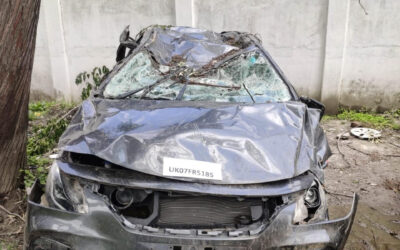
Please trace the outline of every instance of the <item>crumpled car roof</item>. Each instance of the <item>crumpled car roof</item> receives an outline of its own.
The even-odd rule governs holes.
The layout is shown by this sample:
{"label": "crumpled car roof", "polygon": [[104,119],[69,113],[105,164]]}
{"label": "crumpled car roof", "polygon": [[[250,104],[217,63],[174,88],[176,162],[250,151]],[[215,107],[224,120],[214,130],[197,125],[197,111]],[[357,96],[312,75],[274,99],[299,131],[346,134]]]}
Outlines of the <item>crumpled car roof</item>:
{"label": "crumpled car roof", "polygon": [[160,64],[169,65],[184,61],[187,67],[198,68],[207,64],[212,60],[226,53],[240,50],[250,46],[255,42],[260,42],[257,37],[251,34],[243,32],[226,32],[218,33],[202,29],[187,27],[177,27],[151,26],[140,33],[143,38],[147,38],[144,46],[149,50]]}

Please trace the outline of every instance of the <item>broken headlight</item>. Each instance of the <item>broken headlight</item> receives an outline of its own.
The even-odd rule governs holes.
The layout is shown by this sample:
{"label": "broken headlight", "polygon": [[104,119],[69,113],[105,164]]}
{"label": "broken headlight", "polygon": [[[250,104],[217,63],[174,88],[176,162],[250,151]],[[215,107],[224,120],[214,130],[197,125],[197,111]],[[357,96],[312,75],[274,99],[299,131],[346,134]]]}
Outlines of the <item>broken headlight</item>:
{"label": "broken headlight", "polygon": [[50,207],[53,207],[58,209],[76,212],[83,213],[87,213],[88,209],[85,196],[84,191],[82,186],[77,179],[73,178],[61,173],[56,163],[54,163],[51,168],[47,179],[46,188],[46,199]]}
{"label": "broken headlight", "polygon": [[320,198],[318,187],[314,181],[313,187],[312,185],[306,192],[304,196],[304,200],[306,207],[310,209],[314,209],[319,207],[321,203]]}
{"label": "broken headlight", "polygon": [[306,190],[303,195],[297,197],[295,214],[294,215],[293,222],[296,224],[312,221],[323,220],[326,216],[326,203],[324,191],[321,184],[317,181],[314,181],[310,188]]}

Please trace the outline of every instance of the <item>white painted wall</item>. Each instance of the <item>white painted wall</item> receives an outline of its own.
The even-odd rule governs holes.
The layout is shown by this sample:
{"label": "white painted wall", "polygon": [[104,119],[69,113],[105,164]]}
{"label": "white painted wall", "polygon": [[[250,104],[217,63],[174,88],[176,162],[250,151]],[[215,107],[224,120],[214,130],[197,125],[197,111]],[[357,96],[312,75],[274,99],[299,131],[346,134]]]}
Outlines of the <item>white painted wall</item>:
{"label": "white painted wall", "polygon": [[240,0],[195,0],[194,17],[194,26],[217,31],[230,30],[246,31],[259,34],[262,39],[264,47],[274,58],[290,80],[296,85],[296,89],[300,92],[318,98],[320,97],[320,87],[322,76],[322,66],[324,53],[327,4],[329,0],[310,0],[306,1],[276,0],[265,1],[261,0],[244,1]]}
{"label": "white painted wall", "polygon": [[39,24],[31,93],[33,98],[44,96],[79,101],[80,92],[73,82],[79,72],[103,65],[113,66],[120,33],[127,24],[134,35],[141,29],[152,24],[186,25],[218,31],[229,30],[246,31],[259,34],[265,47],[277,62],[300,94],[320,99],[328,105],[328,109],[335,110],[338,104],[350,106],[363,106],[386,109],[400,106],[400,31],[397,27],[400,22],[400,0],[364,0],[360,1],[368,12],[367,16],[357,0],[219,0],[129,0],[42,0],[41,14]]}
{"label": "white painted wall", "polygon": [[[133,36],[142,29],[154,23],[175,25],[175,0],[136,0],[132,1],[118,0],[42,0],[34,64],[31,93],[35,99],[49,95],[55,98],[69,100],[80,101],[80,90],[75,84],[75,78],[81,71],[91,71],[94,67],[105,65],[111,69],[115,63],[116,50],[119,44],[119,36],[123,29],[128,25]],[[46,83],[41,83],[43,78]],[[53,64],[50,63],[53,58]]]}
{"label": "white painted wall", "polygon": [[53,86],[53,83],[51,75],[51,67],[50,60],[49,47],[47,37],[47,29],[44,14],[44,8],[41,8],[40,10],[36,41],[35,56],[33,66],[33,70],[31,82],[31,99],[47,99],[49,100],[53,98],[57,95]]}
{"label": "white painted wall", "polygon": [[359,2],[355,0],[351,2],[349,10],[348,29],[346,44],[346,49],[340,93],[340,103],[344,103],[353,106],[364,106],[372,108],[384,109],[391,106],[400,107],[400,0],[363,0],[362,3],[366,10],[368,15],[360,7]]}

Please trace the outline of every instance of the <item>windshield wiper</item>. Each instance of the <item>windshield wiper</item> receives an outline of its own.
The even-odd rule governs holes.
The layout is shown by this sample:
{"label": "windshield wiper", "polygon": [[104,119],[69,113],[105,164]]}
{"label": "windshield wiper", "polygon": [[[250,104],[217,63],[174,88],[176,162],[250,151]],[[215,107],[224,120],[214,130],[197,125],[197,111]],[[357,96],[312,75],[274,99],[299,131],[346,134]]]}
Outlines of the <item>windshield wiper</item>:
{"label": "windshield wiper", "polygon": [[243,86],[246,91],[252,100],[254,104],[255,102],[255,101],[253,97],[249,91],[244,83],[243,82]]}
{"label": "windshield wiper", "polygon": [[176,96],[176,100],[180,101],[181,100],[182,100],[183,95],[186,89],[188,82],[187,80],[186,80],[184,85],[179,92],[177,98]]}
{"label": "windshield wiper", "polygon": [[234,86],[232,85],[230,86],[222,85],[218,85],[206,83],[199,82],[193,81],[188,81],[188,84],[191,85],[198,85],[210,87],[214,87],[223,88],[239,90],[242,87],[238,86]]}
{"label": "windshield wiper", "polygon": [[[168,74],[170,75],[166,78],[169,79],[171,79],[175,77],[176,77],[178,81],[175,82],[179,83],[183,83],[186,81],[184,77],[185,76],[180,73],[183,73],[186,69],[185,67],[184,69],[175,71],[175,72]],[[149,85],[147,88],[139,98],[140,99],[144,98],[154,87],[160,84],[166,80],[166,79],[163,78],[162,81],[158,81],[153,84]]]}
{"label": "windshield wiper", "polygon": [[252,46],[250,46],[243,49],[237,50],[232,50],[210,61],[210,63],[203,66],[199,71],[195,72],[194,72],[193,76],[196,77],[203,76],[212,70],[216,69],[220,67],[227,62],[245,53],[251,52],[252,51],[256,49],[256,47]]}

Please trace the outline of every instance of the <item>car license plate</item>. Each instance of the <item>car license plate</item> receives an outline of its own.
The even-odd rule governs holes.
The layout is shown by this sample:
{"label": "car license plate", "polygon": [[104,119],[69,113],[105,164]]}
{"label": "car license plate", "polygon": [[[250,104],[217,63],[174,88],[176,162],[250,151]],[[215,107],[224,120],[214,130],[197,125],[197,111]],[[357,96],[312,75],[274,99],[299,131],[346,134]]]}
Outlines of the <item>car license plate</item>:
{"label": "car license plate", "polygon": [[163,175],[166,176],[183,177],[201,179],[205,179],[222,180],[222,168],[221,164],[211,162],[192,160],[163,157]]}

